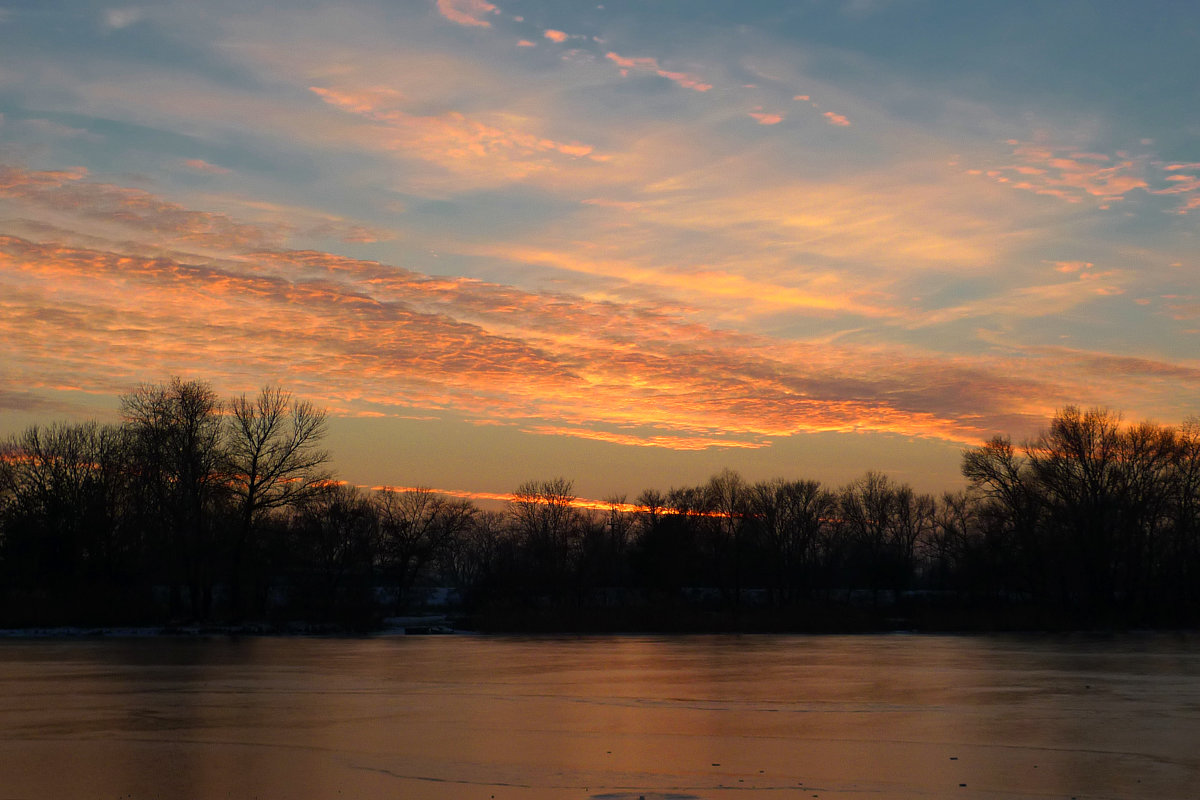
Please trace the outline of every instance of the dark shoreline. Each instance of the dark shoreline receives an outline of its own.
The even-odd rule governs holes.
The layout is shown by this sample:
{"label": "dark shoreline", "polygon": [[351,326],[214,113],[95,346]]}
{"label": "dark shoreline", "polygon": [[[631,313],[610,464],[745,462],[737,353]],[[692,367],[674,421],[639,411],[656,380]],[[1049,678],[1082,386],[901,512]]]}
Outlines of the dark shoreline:
{"label": "dark shoreline", "polygon": [[242,622],[235,624],[104,625],[34,625],[19,627],[0,627],[0,641],[17,639],[214,638],[258,637],[262,638],[297,637],[360,638],[415,636],[534,636],[538,637],[613,636],[876,636],[883,634],[911,634],[915,636],[1136,636],[1200,633],[1200,627],[1181,625],[1089,624],[1023,625],[1015,618],[1007,625],[986,624],[981,620],[972,625],[928,624],[915,624],[911,619],[871,619],[860,616],[855,624],[801,624],[796,620],[785,621],[770,615],[715,614],[697,614],[649,625],[644,618],[640,624],[618,617],[580,619],[572,614],[570,621],[562,615],[544,614],[521,620],[435,614],[390,618],[371,625],[344,625],[333,622],[292,621],[280,622]]}

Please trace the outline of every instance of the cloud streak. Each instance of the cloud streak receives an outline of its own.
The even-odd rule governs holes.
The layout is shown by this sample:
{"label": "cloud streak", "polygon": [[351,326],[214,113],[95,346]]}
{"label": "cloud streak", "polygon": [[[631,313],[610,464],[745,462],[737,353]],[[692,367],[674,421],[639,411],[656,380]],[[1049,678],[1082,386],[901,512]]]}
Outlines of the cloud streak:
{"label": "cloud streak", "polygon": [[1012,147],[1013,163],[985,169],[979,168],[968,170],[971,175],[980,175],[1017,189],[1057,198],[1073,204],[1092,202],[1106,208],[1141,194],[1176,197],[1175,214],[1186,214],[1200,206],[1200,176],[1190,173],[1197,170],[1197,164],[1187,163],[1164,164],[1147,154],[1135,155],[1123,150],[1112,153],[1091,152],[1072,147],[1011,139],[1006,142]]}
{"label": "cloud streak", "polygon": [[438,278],[383,264],[316,251],[256,249],[264,237],[257,227],[89,182],[72,173],[9,171],[3,173],[7,192],[58,192],[70,186],[74,212],[86,219],[106,212],[121,224],[123,200],[141,209],[133,232],[151,236],[165,229],[190,239],[193,226],[217,220],[237,235],[217,234],[207,243],[224,248],[229,256],[144,258],[110,250],[7,236],[0,240],[0,274],[4,275],[3,336],[12,343],[26,386],[50,386],[69,376],[92,391],[118,388],[147,374],[207,370],[224,385],[271,373],[273,363],[291,363],[290,378],[304,392],[347,414],[405,413],[405,409],[451,410],[524,424],[524,430],[620,443],[680,449],[761,447],[766,439],[809,431],[874,430],[964,440],[983,431],[982,423],[1012,414],[1001,397],[1047,394],[1047,388],[898,351],[808,345],[725,331],[687,320],[653,304],[598,302],[567,294],[531,293],[514,287],[459,278]]}
{"label": "cloud streak", "polygon": [[491,27],[491,23],[485,15],[499,14],[499,10],[495,5],[482,0],[437,0],[436,7],[440,14],[448,20],[463,26],[472,27]]}
{"label": "cloud streak", "polygon": [[656,58],[650,57],[624,57],[615,52],[609,51],[605,57],[620,67],[622,76],[626,76],[632,72],[650,72],[671,81],[684,88],[699,92],[706,92],[712,89],[713,85],[690,73],[663,69]]}
{"label": "cloud streak", "polygon": [[379,148],[409,157],[416,157],[436,164],[452,172],[472,174],[490,180],[517,181],[538,173],[559,169],[567,161],[599,156],[591,145],[576,141],[561,141],[507,124],[495,124],[454,111],[433,115],[413,114],[402,110],[403,98],[393,90],[357,90],[317,86],[308,89],[333,108],[372,122],[367,134]]}

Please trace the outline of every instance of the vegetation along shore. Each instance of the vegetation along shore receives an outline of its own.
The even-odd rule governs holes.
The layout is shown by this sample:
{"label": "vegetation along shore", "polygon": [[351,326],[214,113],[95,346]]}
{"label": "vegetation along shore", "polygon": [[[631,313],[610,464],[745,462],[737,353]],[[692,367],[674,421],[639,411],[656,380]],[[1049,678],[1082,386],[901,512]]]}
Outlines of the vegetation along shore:
{"label": "vegetation along shore", "polygon": [[128,625],[239,625],[241,630],[376,630],[388,617],[437,610],[468,629],[524,631],[751,631],[968,630],[1190,627],[1200,622],[1200,422],[1125,424],[1115,412],[1064,407],[1041,434],[1020,445],[1000,436],[962,453],[967,490],[929,496],[873,470],[840,488],[798,478],[751,482],[726,469],[705,483],[607,500],[600,508],[578,501],[568,478],[530,481],[519,486],[501,511],[424,490],[364,490],[340,483],[327,467],[324,412],[276,387],[223,402],[207,383],[177,379],[138,387],[121,397],[121,424],[36,424],[0,446],[0,627]]}

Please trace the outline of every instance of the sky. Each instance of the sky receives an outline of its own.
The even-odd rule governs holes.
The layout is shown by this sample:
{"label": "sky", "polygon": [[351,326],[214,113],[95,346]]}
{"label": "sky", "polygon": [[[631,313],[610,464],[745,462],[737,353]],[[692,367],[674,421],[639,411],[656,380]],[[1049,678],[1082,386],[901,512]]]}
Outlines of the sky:
{"label": "sky", "polygon": [[961,451],[1001,432],[1021,441],[1067,404],[1121,410],[1126,419],[1178,423],[1200,410],[1200,5],[1190,2],[961,2],[849,0],[571,2],[567,0],[362,0],[289,2],[0,0],[0,435],[52,420],[118,420],[118,395],[140,383],[199,378],[228,398],[274,383],[328,410],[333,469],[349,482],[504,494],[526,480],[569,477],[582,496],[600,498],[693,484],[728,466],[750,479],[812,478],[837,486],[873,468],[927,492],[959,487]]}

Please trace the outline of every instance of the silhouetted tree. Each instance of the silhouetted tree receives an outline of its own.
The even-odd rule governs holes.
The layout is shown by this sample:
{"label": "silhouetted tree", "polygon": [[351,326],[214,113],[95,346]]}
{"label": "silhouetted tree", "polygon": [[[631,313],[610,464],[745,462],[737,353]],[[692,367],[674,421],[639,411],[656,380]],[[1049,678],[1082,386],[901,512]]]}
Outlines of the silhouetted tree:
{"label": "silhouetted tree", "polygon": [[0,445],[0,540],[5,584],[20,595],[13,602],[38,606],[21,611],[36,616],[62,616],[74,610],[100,622],[127,605],[142,583],[140,553],[125,519],[126,455],[125,439],[120,429],[91,422],[73,425],[32,426]]}
{"label": "silhouetted tree", "polygon": [[155,532],[157,548],[169,566],[173,594],[181,582],[188,587],[191,612],[195,618],[205,618],[211,610],[218,548],[215,526],[218,505],[227,490],[224,452],[221,444],[221,405],[208,383],[173,378],[166,384],[140,386],[121,397],[121,409],[130,437],[135,482],[142,490],[137,499],[143,526]]}
{"label": "silhouetted tree", "polygon": [[242,613],[242,588],[245,557],[248,549],[253,547],[255,533],[265,516],[288,507],[302,504],[317,493],[332,478],[326,467],[329,455],[319,447],[326,430],[326,414],[308,402],[293,400],[289,393],[277,387],[264,387],[252,401],[243,394],[229,403],[229,414],[224,433],[225,466],[238,524],[232,543],[231,564],[231,604],[234,615]]}
{"label": "silhouetted tree", "polygon": [[759,531],[767,566],[769,586],[777,603],[791,603],[810,595],[824,528],[836,511],[836,497],[815,481],[788,481],[777,479],[756,484],[752,487],[750,506]]}
{"label": "silhouetted tree", "polygon": [[1163,584],[1163,603],[1174,609],[1189,609],[1193,615],[1200,615],[1200,417],[1193,417],[1186,420],[1178,432],[1176,450],[1169,479],[1171,495],[1165,539],[1161,547],[1157,577]]}
{"label": "silhouetted tree", "polygon": [[379,521],[381,556],[384,571],[397,591],[396,601],[398,611],[406,602],[409,591],[426,568],[434,563],[470,529],[477,510],[470,502],[450,500],[424,487],[402,491],[385,488],[373,496],[374,511]]}
{"label": "silhouetted tree", "polygon": [[1046,500],[1026,457],[1017,453],[1008,437],[996,436],[980,447],[967,450],[963,453],[962,473],[968,480],[976,497],[980,528],[985,539],[990,571],[994,574],[1011,563],[1011,576],[995,581],[1015,591],[1027,593],[1043,602],[1049,600],[1052,594],[1059,594],[1057,585],[1060,580],[1058,551],[1055,545],[1044,537]]}
{"label": "silhouetted tree", "polygon": [[721,577],[720,587],[728,603],[736,609],[740,607],[742,600],[748,547],[746,518],[750,509],[751,495],[749,488],[740,474],[733,470],[725,469],[711,477],[703,490],[705,515],[712,523],[711,527],[715,532],[713,553],[715,570]]}
{"label": "silhouetted tree", "polygon": [[[327,482],[306,495],[294,514],[291,526],[291,535],[303,572],[300,577],[301,596],[297,599],[303,609],[328,619],[361,618],[370,614],[373,567],[378,551],[378,521],[373,503],[353,487]],[[314,606],[309,596],[310,591],[319,599]]]}
{"label": "silhouetted tree", "polygon": [[504,514],[497,511],[485,511],[472,507],[469,523],[452,535],[440,553],[442,569],[467,601],[472,602],[477,599],[476,593],[492,570],[500,563],[500,550],[507,531],[507,522]]}
{"label": "silhouetted tree", "polygon": [[654,594],[658,603],[664,599],[676,597],[681,588],[703,580],[707,572],[702,560],[694,518],[689,515],[690,503],[680,501],[680,496],[673,490],[674,498],[655,490],[645,490],[637,499],[636,503],[639,507],[632,532],[633,540],[630,552],[631,569],[637,583]]}
{"label": "silhouetted tree", "polygon": [[508,515],[520,552],[523,570],[530,589],[551,596],[560,598],[572,593],[572,581],[578,565],[584,521],[582,513],[573,505],[576,498],[572,482],[563,477],[549,480],[526,482],[517,488],[508,504]]}

